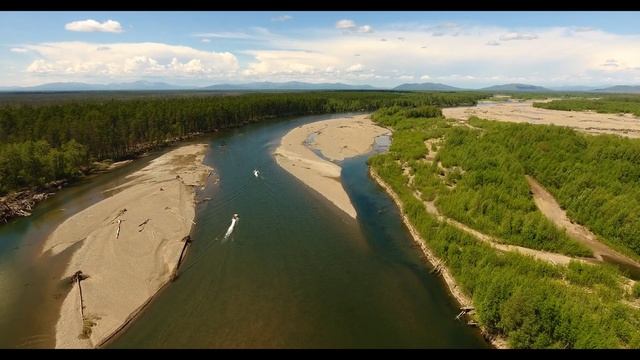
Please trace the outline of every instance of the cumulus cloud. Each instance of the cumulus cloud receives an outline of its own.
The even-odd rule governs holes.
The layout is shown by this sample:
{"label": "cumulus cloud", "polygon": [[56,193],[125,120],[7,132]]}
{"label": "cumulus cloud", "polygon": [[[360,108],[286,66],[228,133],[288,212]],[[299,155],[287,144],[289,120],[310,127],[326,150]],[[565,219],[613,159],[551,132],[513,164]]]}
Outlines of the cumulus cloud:
{"label": "cumulus cloud", "polygon": [[290,75],[316,75],[329,68],[336,68],[340,63],[340,59],[334,56],[324,54],[305,51],[277,50],[257,50],[246,52],[255,57],[255,61],[248,64],[245,70],[241,71],[243,75],[256,77]]}
{"label": "cumulus cloud", "polygon": [[578,32],[586,32],[595,31],[596,29],[592,27],[577,27],[573,29],[575,30],[573,31]]}
{"label": "cumulus cloud", "polygon": [[372,27],[369,25],[358,26],[353,20],[347,19],[343,19],[338,21],[337,21],[335,25],[336,29],[342,30],[345,32],[368,33],[374,32]]}
{"label": "cumulus cloud", "polygon": [[[525,82],[543,85],[557,85],[566,80],[554,80],[559,75],[567,75],[570,79],[578,79],[579,74],[586,74],[596,81],[605,76],[623,78],[623,72],[640,65],[640,53],[634,50],[634,44],[640,43],[640,36],[613,34],[597,30],[583,33],[578,37],[572,34],[571,28],[563,27],[536,28],[521,33],[504,27],[475,25],[463,28],[453,24],[439,26],[448,35],[443,37],[430,37],[427,33],[428,48],[425,44],[425,29],[432,31],[434,27],[409,27],[398,30],[397,26],[377,27],[375,37],[355,36],[353,31],[347,34],[335,35],[319,32],[320,36],[306,38],[292,37],[270,42],[271,47],[314,49],[317,53],[332,57],[336,68],[345,69],[338,80],[344,81],[369,72],[353,73],[345,70],[354,64],[349,60],[358,53],[357,63],[368,69],[376,69],[376,76],[390,76],[390,82],[407,73],[421,74],[426,68],[430,69],[429,78],[436,81],[452,81],[452,85],[478,87],[490,85],[499,82]],[[534,38],[545,39],[544,45],[532,51],[530,41],[514,41]],[[615,57],[619,64],[629,64],[628,68],[623,66],[616,68],[612,66],[602,67],[604,60]],[[403,71],[394,74],[390,71],[391,66]],[[352,28],[359,26],[353,22],[342,26]],[[452,36],[451,30],[458,32],[459,36]],[[389,40],[382,47],[381,39]],[[368,76],[372,81],[382,78]],[[399,37],[405,38],[403,42],[397,41]],[[487,46],[492,46],[491,51],[487,51]],[[500,41],[500,37],[510,40]],[[629,79],[639,75],[634,73]]]}
{"label": "cumulus cloud", "polygon": [[414,78],[414,76],[408,75],[404,75],[400,76],[396,79],[403,81],[413,80]]}
{"label": "cumulus cloud", "polygon": [[420,80],[428,80],[432,78],[430,76],[425,74],[426,75],[422,75],[420,78]]}
{"label": "cumulus cloud", "polygon": [[118,33],[123,32],[121,25],[118,21],[110,20],[105,21],[101,23],[95,20],[91,19],[76,21],[65,24],[65,29],[69,31],[82,32],[103,32]]}
{"label": "cumulus cloud", "polygon": [[344,19],[336,22],[336,27],[337,29],[346,30],[351,30],[356,28],[356,25],[354,21],[346,19]]}
{"label": "cumulus cloud", "polygon": [[82,42],[59,42],[24,46],[30,50],[36,52],[41,58],[32,62],[26,69],[27,73],[78,76],[108,76],[113,77],[133,75],[183,76],[227,74],[235,72],[239,67],[237,59],[233,54],[226,52],[221,53],[198,50],[190,47],[171,45],[160,43],[116,43],[99,45]]}
{"label": "cumulus cloud", "polygon": [[207,33],[199,33],[192,35],[200,38],[214,38],[235,39],[251,39],[255,37],[255,36],[246,33],[240,32],[211,32]]}
{"label": "cumulus cloud", "polygon": [[620,65],[618,61],[614,59],[608,59],[600,66],[607,67],[620,67]]}
{"label": "cumulus cloud", "polygon": [[351,73],[356,72],[360,72],[364,70],[364,66],[361,64],[355,64],[351,66],[349,66],[346,70],[346,72],[350,72]]}
{"label": "cumulus cloud", "polygon": [[373,32],[373,28],[372,27],[368,25],[364,25],[364,26],[359,27],[357,31],[363,33],[371,33]]}
{"label": "cumulus cloud", "polygon": [[15,47],[10,49],[11,52],[20,53],[24,53],[28,52],[28,49],[17,47]]}
{"label": "cumulus cloud", "polygon": [[[307,36],[296,34],[262,35],[258,30],[249,28],[247,33],[206,33],[198,40],[226,37],[241,39],[254,38],[262,40],[259,48],[240,52],[248,61],[241,66],[234,54],[199,50],[185,46],[141,43],[125,44],[52,43],[33,45],[15,44],[36,56],[21,68],[28,68],[27,76],[23,73],[11,75],[16,82],[26,82],[33,78],[53,80],[75,79],[92,80],[99,76],[110,80],[115,77],[155,75],[168,79],[182,76],[205,81],[214,77],[227,80],[268,81],[378,81],[377,85],[395,85],[399,76],[406,74],[423,74],[428,68],[429,76],[416,79],[444,82],[459,86],[480,87],[497,83],[520,82],[548,86],[570,84],[584,84],[639,81],[640,53],[636,50],[640,39],[639,34],[615,34],[597,30],[577,34],[572,27],[552,27],[527,29],[526,34],[520,30],[496,26],[475,25],[466,27],[443,25],[436,27],[448,36],[433,37],[424,30],[434,31],[434,26],[412,27],[376,26],[376,36],[364,36],[356,31],[360,26],[350,19],[351,23],[343,23],[342,33],[331,29],[310,29]],[[514,41],[531,38],[531,34],[544,41],[544,46],[537,46],[532,52],[531,41]],[[450,36],[458,31],[460,36]],[[381,39],[390,40],[381,44]],[[501,37],[511,39],[502,41]]]}
{"label": "cumulus cloud", "polygon": [[293,17],[289,15],[280,15],[282,16],[278,16],[271,18],[271,21],[276,22],[282,22],[287,21],[293,19]]}
{"label": "cumulus cloud", "polygon": [[206,43],[210,43],[211,41],[211,39],[207,38],[203,38],[202,37],[201,42]]}
{"label": "cumulus cloud", "polygon": [[510,32],[499,37],[501,41],[523,40],[533,40],[538,38],[537,34],[527,33]]}

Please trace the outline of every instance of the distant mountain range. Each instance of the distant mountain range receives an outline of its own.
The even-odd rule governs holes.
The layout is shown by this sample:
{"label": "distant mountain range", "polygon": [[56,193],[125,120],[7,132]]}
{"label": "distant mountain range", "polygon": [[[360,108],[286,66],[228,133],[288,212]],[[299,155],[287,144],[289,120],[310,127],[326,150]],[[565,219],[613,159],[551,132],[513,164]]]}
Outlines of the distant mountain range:
{"label": "distant mountain range", "polygon": [[496,85],[480,89],[478,90],[485,91],[497,91],[518,92],[548,92],[553,91],[543,87],[532,85],[527,84],[523,84],[513,83],[515,84],[510,84]]}
{"label": "distant mountain range", "polygon": [[341,83],[312,83],[292,81],[288,82],[257,82],[238,84],[217,84],[204,87],[175,85],[162,82],[136,81],[135,82],[100,84],[92,84],[77,82],[57,82],[28,87],[0,87],[0,91],[9,92],[44,92],[67,91],[73,92],[78,91],[148,91],[171,90],[198,90],[221,91],[287,91],[334,90],[382,90],[405,91],[452,91],[475,90],[491,92],[588,92],[615,93],[640,93],[640,86],[619,85],[603,88],[584,86],[568,86],[547,88],[528,84],[508,84],[496,85],[479,89],[466,89],[439,83],[410,83],[402,84],[391,89],[378,88],[368,85],[352,85]]}
{"label": "distant mountain range", "polygon": [[76,82],[62,82],[48,83],[40,85],[28,87],[0,87],[0,91],[26,91],[30,92],[45,91],[91,91],[142,90],[173,90],[188,89],[192,87],[174,85],[161,82],[135,81],[136,82],[103,84],[91,84]]}
{"label": "distant mountain range", "polygon": [[76,82],[62,82],[50,83],[28,87],[0,87],[0,91],[25,92],[35,92],[42,91],[46,92],[61,91],[103,91],[164,90],[210,90],[233,91],[242,91],[257,90],[261,91],[274,90],[375,90],[375,87],[368,85],[351,85],[340,83],[321,83],[289,82],[278,83],[272,82],[258,82],[239,84],[218,84],[204,87],[175,85],[162,82],[136,81],[127,83],[95,84],[91,84]]}
{"label": "distant mountain range", "polygon": [[460,88],[459,88],[439,83],[432,83],[428,82],[426,83],[409,83],[400,85],[392,89],[398,91],[454,91],[465,90]]}
{"label": "distant mountain range", "polygon": [[219,84],[208,86],[201,89],[209,90],[375,90],[375,87],[368,85],[351,85],[340,83],[311,83],[291,81],[291,82],[276,83],[274,82],[257,82],[241,84]]}
{"label": "distant mountain range", "polygon": [[594,92],[599,92],[620,93],[640,93],[640,86],[616,85],[618,86],[614,86],[606,88],[599,89],[595,89]]}

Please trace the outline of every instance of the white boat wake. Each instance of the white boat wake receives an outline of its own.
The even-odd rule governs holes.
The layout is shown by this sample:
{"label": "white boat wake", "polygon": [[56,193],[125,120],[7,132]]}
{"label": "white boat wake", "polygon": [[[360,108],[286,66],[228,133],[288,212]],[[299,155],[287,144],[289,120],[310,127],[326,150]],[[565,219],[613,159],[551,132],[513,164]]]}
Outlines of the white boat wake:
{"label": "white boat wake", "polygon": [[225,232],[224,240],[227,240],[232,233],[236,224],[239,219],[239,218],[238,214],[234,214],[232,218],[232,220],[231,224],[228,229],[226,233]]}

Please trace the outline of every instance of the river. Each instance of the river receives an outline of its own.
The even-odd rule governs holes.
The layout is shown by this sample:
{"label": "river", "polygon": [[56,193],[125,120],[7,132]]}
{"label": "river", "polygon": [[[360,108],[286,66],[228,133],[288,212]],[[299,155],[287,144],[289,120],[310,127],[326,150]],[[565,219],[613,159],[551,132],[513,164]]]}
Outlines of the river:
{"label": "river", "polygon": [[[431,268],[412,241],[392,201],[367,175],[366,155],[343,161],[342,181],[359,215],[355,221],[278,166],[271,154],[285,133],[300,125],[343,115],[322,115],[270,121],[221,132],[202,138],[211,145],[204,161],[215,169],[220,181],[204,189],[197,197],[213,199],[198,205],[192,236],[193,242],[177,280],[162,291],[129,327],[106,346],[112,348],[352,348],[374,347],[395,348],[484,348],[488,346],[478,331],[454,319],[459,309],[441,279],[430,273]],[[147,157],[112,173],[100,175],[64,190],[41,205],[31,218],[21,219],[0,227],[0,288],[3,297],[0,301],[0,347],[51,347],[59,298],[69,286],[58,280],[65,257],[56,260],[36,259],[37,250],[46,236],[68,216],[107,196],[102,192],[148,162]],[[240,218],[231,236],[225,241],[224,235],[235,212]],[[260,178],[253,176],[253,169],[260,169]]]}

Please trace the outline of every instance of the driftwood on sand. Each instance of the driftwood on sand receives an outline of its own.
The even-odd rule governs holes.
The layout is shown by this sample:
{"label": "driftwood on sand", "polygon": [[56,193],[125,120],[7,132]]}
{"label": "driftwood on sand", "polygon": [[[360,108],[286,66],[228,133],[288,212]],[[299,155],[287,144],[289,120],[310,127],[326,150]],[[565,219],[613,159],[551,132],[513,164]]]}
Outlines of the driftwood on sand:
{"label": "driftwood on sand", "polygon": [[117,219],[119,220],[117,220],[118,226],[116,235],[116,239],[120,238],[119,237],[120,232],[121,228],[121,223],[126,220]]}
{"label": "driftwood on sand", "polygon": [[88,276],[84,274],[79,269],[71,278],[72,282],[77,283],[79,291],[80,301],[80,309],[82,320],[86,319],[85,318],[84,313],[84,301],[82,292],[81,281],[86,279]]}
{"label": "driftwood on sand", "polygon": [[184,243],[183,247],[179,256],[178,261],[174,270],[172,277],[172,281],[174,281],[177,277],[179,268],[184,257],[185,252],[188,245],[192,242],[191,237],[187,234],[182,240]]}
{"label": "driftwood on sand", "polygon": [[137,231],[139,232],[142,232],[144,229],[144,227],[150,220],[148,217],[145,221],[137,226],[141,228]]}

